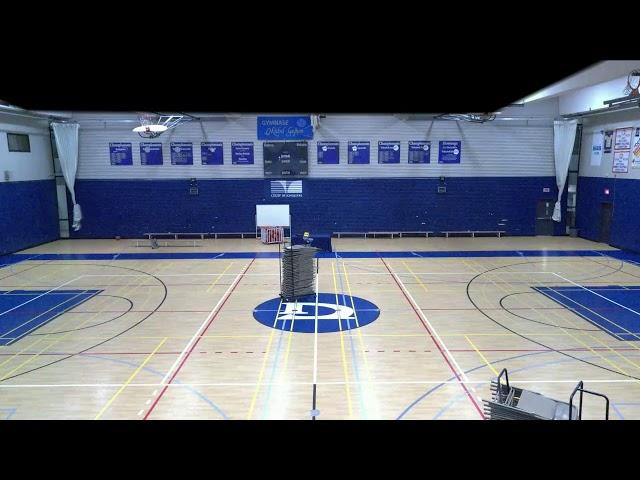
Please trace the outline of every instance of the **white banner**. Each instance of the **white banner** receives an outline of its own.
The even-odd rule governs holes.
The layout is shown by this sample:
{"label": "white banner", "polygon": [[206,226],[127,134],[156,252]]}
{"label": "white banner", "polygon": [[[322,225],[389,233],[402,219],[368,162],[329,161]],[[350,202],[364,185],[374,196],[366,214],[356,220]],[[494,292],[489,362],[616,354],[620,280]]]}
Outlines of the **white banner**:
{"label": "white banner", "polygon": [[621,151],[619,152],[614,152],[612,172],[615,173],[628,173],[628,168],[630,152],[628,151]]}
{"label": "white banner", "polygon": [[604,137],[604,132],[600,131],[601,132],[594,132],[592,142],[591,159],[590,166],[600,166],[602,158]]}
{"label": "white banner", "polygon": [[615,132],[614,150],[629,150],[631,147],[632,136],[633,132],[633,128],[628,127],[626,128],[616,129]]}
{"label": "white banner", "polygon": [[640,168],[640,128],[636,128],[635,139],[635,143],[634,147],[632,151],[632,168]]}

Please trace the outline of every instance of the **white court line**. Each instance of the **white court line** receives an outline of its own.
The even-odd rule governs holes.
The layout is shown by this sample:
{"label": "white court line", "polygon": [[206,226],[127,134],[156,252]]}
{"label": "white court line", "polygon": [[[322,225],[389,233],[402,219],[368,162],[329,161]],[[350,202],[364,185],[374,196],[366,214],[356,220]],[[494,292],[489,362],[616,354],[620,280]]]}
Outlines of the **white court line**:
{"label": "white court line", "polygon": [[[459,365],[445,344],[440,337],[435,329],[423,313],[423,312],[415,301],[402,282],[389,265],[389,270],[396,279],[404,292],[413,304],[420,317],[424,320],[425,324],[428,325],[431,335],[436,337],[437,340],[448,357],[457,370],[456,375],[458,379],[458,383],[470,383],[463,369]],[[475,389],[471,385],[471,390],[476,393]],[[461,377],[463,381],[459,381]]]}
{"label": "white court line", "polygon": [[[342,385],[346,384],[379,385],[455,385],[466,384],[471,385],[490,384],[492,380],[476,380],[472,381],[446,380],[442,381],[434,380],[413,380],[411,381],[336,381],[318,382],[317,386]],[[253,387],[259,384],[255,382],[231,382],[209,383],[184,383],[161,384],[155,383],[128,384],[126,388],[133,387],[147,388],[152,387],[174,387],[178,388],[201,387]],[[31,389],[44,388],[112,388],[121,387],[125,384],[118,383],[114,384],[98,383],[94,384],[0,384],[0,389],[5,388],[27,388]],[[518,380],[518,384],[576,384],[581,381],[590,384],[594,383],[605,384],[630,383],[637,384],[637,380],[633,379],[586,379],[580,378],[567,380]],[[312,386],[313,382],[263,382],[259,385],[288,386]]]}
{"label": "white court line", "polygon": [[315,384],[317,383],[318,357],[318,309],[319,295],[318,291],[319,285],[319,278],[316,274],[316,291],[315,314],[314,341],[313,371],[313,378],[312,383]]}
{"label": "white court line", "polygon": [[568,279],[560,275],[555,272],[552,272],[553,274],[566,281],[583,289],[612,303],[633,313],[640,316],[640,312],[639,312],[606,297],[590,289]]}
{"label": "white court line", "polygon": [[162,384],[166,384],[167,380],[176,366],[190,348],[192,343],[201,336],[201,330],[203,330],[207,324],[216,313],[219,308],[242,277],[248,268],[250,264],[245,267],[244,271],[238,274],[235,279],[229,286],[225,293],[214,307],[190,340],[162,379]]}
{"label": "white court line", "polygon": [[[151,273],[147,274],[86,274],[82,277],[147,277],[153,275],[160,277],[180,277],[203,276],[233,276],[237,274],[233,273],[195,273],[173,274],[156,274]],[[493,275],[520,274],[550,274],[555,273],[548,271],[497,271],[487,273]],[[468,271],[466,272],[413,272],[417,275],[472,275],[478,273]],[[348,275],[390,275],[386,271],[384,272],[353,272]],[[253,273],[244,275],[248,277],[255,276],[278,276],[278,274],[270,273]],[[410,275],[400,271],[399,275]],[[331,275],[327,273],[318,275]]]}
{"label": "white court line", "polygon": [[84,277],[86,275],[82,275],[58,286],[27,301],[1,313],[0,312],[0,316],[4,315],[31,302],[52,292],[78,280]]}

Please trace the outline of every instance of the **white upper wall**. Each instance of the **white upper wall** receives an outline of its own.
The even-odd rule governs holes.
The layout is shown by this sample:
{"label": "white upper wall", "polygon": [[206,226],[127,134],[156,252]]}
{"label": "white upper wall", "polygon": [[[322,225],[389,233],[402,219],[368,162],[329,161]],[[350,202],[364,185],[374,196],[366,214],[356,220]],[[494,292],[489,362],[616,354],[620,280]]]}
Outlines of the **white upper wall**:
{"label": "white upper wall", "polygon": [[[583,130],[579,172],[579,176],[630,179],[640,179],[640,168],[632,168],[633,147],[640,138],[635,136],[636,132],[635,129],[640,127],[640,110],[626,111],[583,118]],[[594,133],[606,130],[614,130],[618,128],[633,127],[632,148],[630,153],[628,173],[612,173],[613,161],[613,153],[607,154],[603,154],[600,165],[591,165],[591,153]]]}
{"label": "white upper wall", "polygon": [[[0,182],[5,182],[5,171],[9,172],[10,181],[23,181],[53,179],[54,175],[49,130],[46,120],[29,119],[14,115],[0,114]],[[7,133],[29,134],[31,152],[8,152]]]}
{"label": "white upper wall", "polygon": [[580,89],[560,96],[559,99],[559,106],[560,114],[563,115],[600,109],[609,107],[603,102],[625,96],[624,90],[627,84],[627,75],[615,79]]}
{"label": "white upper wall", "polygon": [[[477,124],[462,122],[406,119],[399,115],[329,115],[320,121],[320,126],[309,143],[309,177],[350,178],[373,177],[504,176],[554,176],[552,119],[557,113],[557,100],[534,108],[537,120],[499,121]],[[257,140],[257,115],[222,116],[216,121],[198,122],[194,121],[183,124],[153,140],[163,144],[164,165],[160,166],[141,166],[139,144],[147,141],[131,131],[135,124],[115,121],[119,119],[137,119],[135,114],[101,113],[95,112],[72,115],[80,124],[78,178],[107,179],[230,178],[263,178],[262,141]],[[462,144],[462,159],[460,165],[438,165],[438,143],[442,140],[460,140]],[[409,164],[407,160],[408,140],[432,140],[431,164]],[[193,142],[194,165],[187,166],[170,165],[169,143],[177,141]],[[224,166],[201,165],[200,143],[204,141],[222,141],[224,146]],[[369,165],[347,165],[347,141],[370,141],[371,161]],[[377,141],[399,140],[401,144],[401,164],[377,164]],[[131,142],[133,150],[133,166],[110,166],[109,142]],[[255,165],[231,165],[231,142],[254,141]],[[317,160],[317,141],[340,141],[340,165],[318,165]],[[529,107],[509,107],[501,116],[524,117],[532,114]],[[98,123],[89,119],[102,119]]]}

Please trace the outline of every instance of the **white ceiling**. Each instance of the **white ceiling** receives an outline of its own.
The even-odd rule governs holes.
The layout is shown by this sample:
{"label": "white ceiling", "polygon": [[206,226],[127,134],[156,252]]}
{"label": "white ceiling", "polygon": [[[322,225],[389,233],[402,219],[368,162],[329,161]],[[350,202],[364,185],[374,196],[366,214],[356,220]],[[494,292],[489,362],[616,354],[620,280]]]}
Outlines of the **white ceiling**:
{"label": "white ceiling", "polygon": [[597,84],[628,75],[634,69],[640,69],[640,60],[616,60],[612,61],[603,61],[547,87],[524,98],[520,101],[526,103],[546,98],[555,97],[582,88]]}

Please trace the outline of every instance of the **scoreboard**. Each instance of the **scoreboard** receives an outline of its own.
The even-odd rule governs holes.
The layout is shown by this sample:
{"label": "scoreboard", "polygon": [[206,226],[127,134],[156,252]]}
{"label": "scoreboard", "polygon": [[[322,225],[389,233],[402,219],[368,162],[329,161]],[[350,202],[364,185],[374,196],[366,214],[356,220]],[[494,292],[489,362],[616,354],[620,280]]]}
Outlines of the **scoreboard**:
{"label": "scoreboard", "polygon": [[308,175],[308,143],[304,141],[290,142],[263,142],[264,176],[268,178],[302,177]]}

